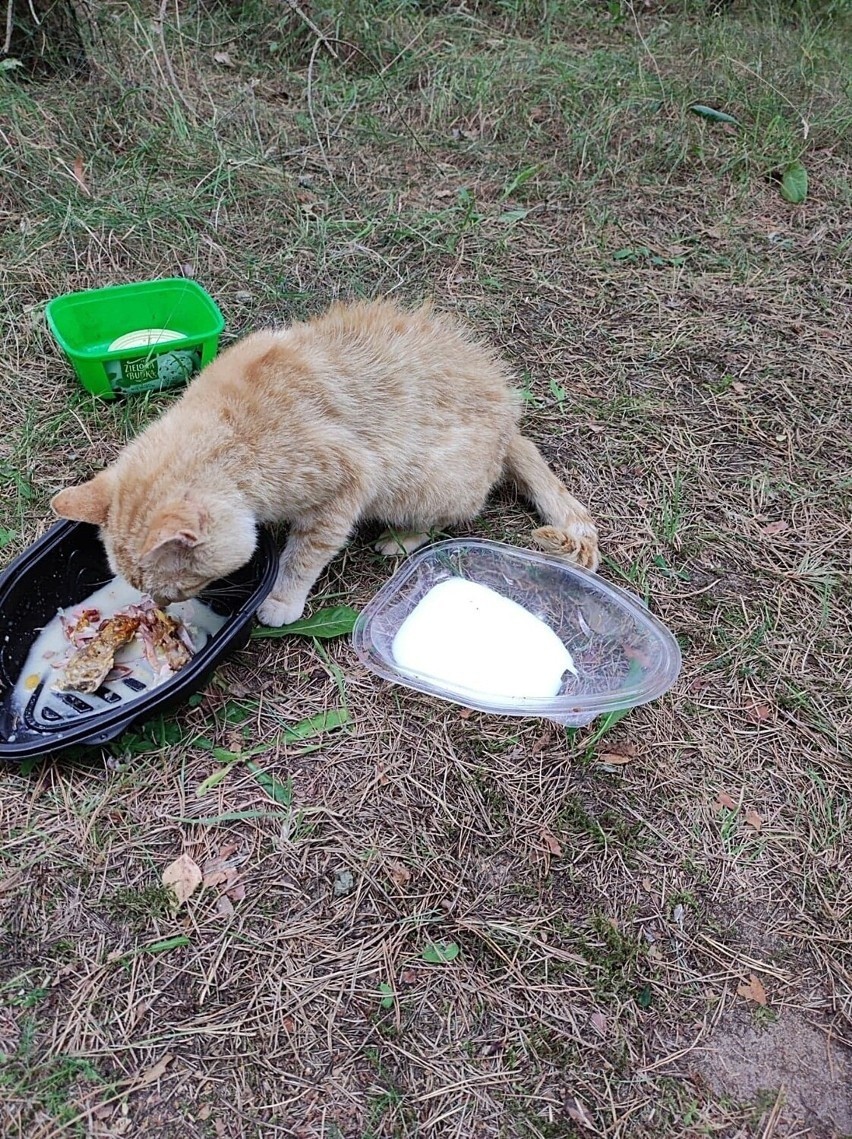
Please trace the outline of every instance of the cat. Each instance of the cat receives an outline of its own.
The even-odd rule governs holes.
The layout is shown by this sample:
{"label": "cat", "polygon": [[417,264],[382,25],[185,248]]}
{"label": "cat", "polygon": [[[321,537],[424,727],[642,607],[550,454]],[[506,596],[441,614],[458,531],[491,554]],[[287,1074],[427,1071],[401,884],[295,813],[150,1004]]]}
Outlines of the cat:
{"label": "cat", "polygon": [[376,548],[386,555],[409,553],[428,540],[429,532],[466,524],[481,511],[492,488],[508,475],[547,523],[531,535],[540,546],[593,570],[598,566],[597,531],[589,513],[553,474],[535,445],[518,430],[522,402],[505,363],[456,320],[424,306],[412,311],[381,300],[334,305],[322,316],[278,330],[258,331],[227,348],[192,381],[180,399],[124,448],[113,464],[85,483],[59,491],[50,504],[57,515],[99,525],[112,571],[162,604],[194,597],[213,581],[232,573],[252,557],[258,524],[287,521],[289,532],[274,587],[258,611],[259,621],[274,627],[300,619],[309,592],[322,570],[343,547],[359,520],[375,520],[394,528],[382,536]]}

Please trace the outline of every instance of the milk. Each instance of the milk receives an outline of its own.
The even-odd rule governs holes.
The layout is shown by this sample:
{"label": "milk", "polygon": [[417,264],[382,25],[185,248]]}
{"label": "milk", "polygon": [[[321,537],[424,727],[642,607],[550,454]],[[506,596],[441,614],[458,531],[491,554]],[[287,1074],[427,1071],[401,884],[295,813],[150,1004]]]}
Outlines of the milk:
{"label": "milk", "polygon": [[[76,651],[66,638],[61,621],[62,614],[73,623],[84,609],[98,609],[103,620],[128,606],[141,602],[142,594],[120,578],[116,578],[73,607],[60,611],[43,629],[32,646],[14,689],[12,706],[17,710],[25,707],[35,690],[44,678],[46,690],[51,688],[56,674],[61,671],[71,655]],[[185,623],[197,652],[222,627],[226,619],[218,615],[208,606],[196,599],[169,605],[165,612]],[[116,652],[115,663],[131,667],[130,675],[148,688],[165,679],[155,673],[146,659],[140,641],[135,638]],[[126,699],[131,695],[126,688],[107,682],[104,686]]]}
{"label": "milk", "polygon": [[560,692],[565,672],[577,675],[571,655],[555,633],[545,623],[517,603],[484,586],[461,578],[451,578],[431,588],[398,629],[392,645],[392,654],[398,666],[410,674],[486,700],[519,701],[554,697]]}

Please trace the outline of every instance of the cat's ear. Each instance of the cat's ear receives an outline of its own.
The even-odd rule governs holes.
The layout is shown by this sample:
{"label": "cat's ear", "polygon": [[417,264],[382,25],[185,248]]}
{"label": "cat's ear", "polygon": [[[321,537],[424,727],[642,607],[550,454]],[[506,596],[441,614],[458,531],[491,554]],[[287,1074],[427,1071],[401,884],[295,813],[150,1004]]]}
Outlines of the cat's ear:
{"label": "cat's ear", "polygon": [[60,517],[102,526],[106,521],[111,499],[111,481],[107,472],[101,472],[91,480],[78,486],[69,487],[59,492],[51,501],[51,508]]}
{"label": "cat's ear", "polygon": [[153,555],[168,551],[178,552],[191,549],[202,543],[206,537],[209,518],[206,511],[199,504],[187,499],[170,505],[158,511],[154,516],[140,554],[140,561],[149,561]]}

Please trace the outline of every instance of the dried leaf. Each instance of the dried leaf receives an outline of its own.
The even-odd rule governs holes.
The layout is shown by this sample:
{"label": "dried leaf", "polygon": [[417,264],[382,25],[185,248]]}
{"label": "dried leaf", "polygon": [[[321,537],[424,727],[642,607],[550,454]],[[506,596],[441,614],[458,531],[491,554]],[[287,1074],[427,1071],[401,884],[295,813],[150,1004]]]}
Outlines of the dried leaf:
{"label": "dried leaf", "polygon": [[170,1053],[166,1053],[157,1063],[140,1075],[139,1086],[146,1086],[159,1080],[163,1075],[168,1067],[174,1059],[174,1055]]}
{"label": "dried leaf", "polygon": [[226,891],[227,897],[231,899],[234,902],[238,902],[244,900],[246,895],[245,885],[241,882],[238,883]]}
{"label": "dried leaf", "polygon": [[749,826],[753,827],[755,831],[759,833],[762,827],[762,818],[754,809],[748,808],[744,814],[744,820]]}
{"label": "dried leaf", "polygon": [[391,862],[388,867],[388,871],[391,881],[399,888],[405,887],[411,878],[411,874],[407,867],[400,862]]}
{"label": "dried leaf", "polygon": [[223,894],[218,899],[216,905],[216,912],[223,917],[231,917],[234,913],[234,907],[230,899],[227,895]]}
{"label": "dried leaf", "polygon": [[789,524],[783,520],[779,520],[772,522],[761,528],[761,533],[766,536],[772,536],[783,532],[788,529]]}
{"label": "dried leaf", "polygon": [[563,852],[561,845],[557,839],[548,828],[544,827],[541,831],[541,837],[550,853],[555,856],[561,856]]}
{"label": "dried leaf", "polygon": [[[236,881],[237,869],[229,860],[229,855],[221,855],[206,861],[203,866],[203,885],[206,889],[222,885],[231,886]],[[233,848],[224,848],[233,854]]]}
{"label": "dried leaf", "polygon": [[458,714],[459,718],[463,720],[467,720],[471,717],[472,713],[472,709],[467,708],[463,708]]}
{"label": "dried leaf", "polygon": [[78,155],[74,160],[73,169],[73,175],[75,180],[80,188],[87,196],[91,196],[85,179],[83,157]]}
{"label": "dried leaf", "polygon": [[593,1028],[602,1036],[606,1034],[607,1028],[607,1017],[602,1013],[598,1011],[591,1014],[590,1021]]}
{"label": "dried leaf", "polygon": [[746,707],[746,713],[748,718],[753,722],[759,724],[771,718],[771,709],[767,704],[758,701],[754,701]]}
{"label": "dried leaf", "polygon": [[186,854],[182,854],[165,869],[162,876],[162,884],[172,890],[178,906],[182,905],[201,884],[203,879],[202,872],[196,863]]}
{"label": "dried leaf", "polygon": [[213,56],[214,62],[230,68],[234,67],[234,64],[228,52],[224,51],[215,52]]}
{"label": "dried leaf", "polygon": [[565,1109],[572,1121],[583,1127],[594,1129],[594,1122],[584,1104],[578,1098],[568,1097],[565,1102]]}
{"label": "dried leaf", "polygon": [[767,998],[764,986],[760,980],[754,973],[749,974],[749,981],[740,985],[737,990],[738,995],[761,1006],[767,1006]]}
{"label": "dried leaf", "polygon": [[717,797],[717,806],[721,808],[725,808],[732,811],[737,809],[737,805],[730,795],[723,791],[719,791]]}
{"label": "dried leaf", "polygon": [[212,1113],[212,1108],[210,1104],[203,1104],[199,1109],[196,1116],[197,1120],[207,1120]]}
{"label": "dried leaf", "polygon": [[621,753],[611,751],[598,754],[596,758],[598,763],[612,766],[625,765],[631,762],[633,757],[630,755],[625,755]]}

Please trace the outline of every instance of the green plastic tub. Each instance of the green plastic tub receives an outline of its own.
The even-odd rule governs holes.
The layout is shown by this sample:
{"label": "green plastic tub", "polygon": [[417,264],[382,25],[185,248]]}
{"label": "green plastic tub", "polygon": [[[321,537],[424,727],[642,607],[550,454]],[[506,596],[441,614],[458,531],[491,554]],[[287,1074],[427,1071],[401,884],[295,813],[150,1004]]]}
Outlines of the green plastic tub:
{"label": "green plastic tub", "polygon": [[176,278],[114,286],[66,294],[50,301],[45,310],[50,330],[71,363],[83,387],[97,396],[111,398],[120,393],[156,391],[183,384],[216,356],[225,320],[215,302],[200,285],[190,279]]}

